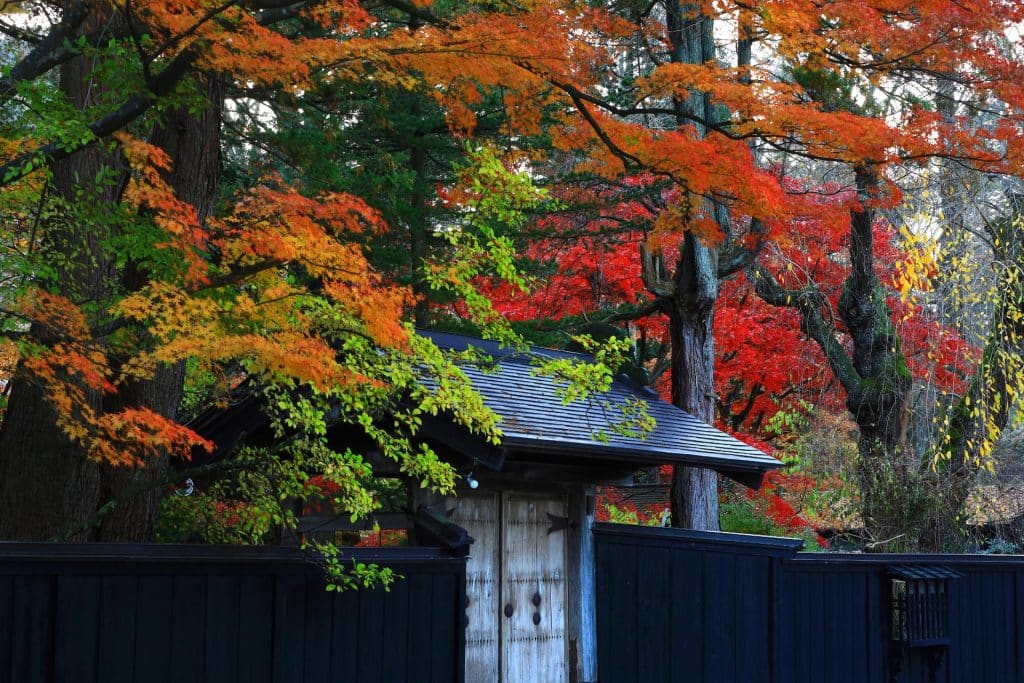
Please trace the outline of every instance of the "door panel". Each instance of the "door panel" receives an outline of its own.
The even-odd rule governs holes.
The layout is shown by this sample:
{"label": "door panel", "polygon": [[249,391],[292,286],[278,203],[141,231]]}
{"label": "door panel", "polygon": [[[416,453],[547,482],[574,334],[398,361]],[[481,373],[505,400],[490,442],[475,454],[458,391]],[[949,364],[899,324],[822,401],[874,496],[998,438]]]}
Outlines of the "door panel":
{"label": "door panel", "polygon": [[567,679],[566,633],[566,535],[563,529],[549,533],[552,524],[549,515],[563,518],[567,513],[564,499],[505,494],[503,498],[503,523],[504,535],[502,553],[502,683],[561,682]]}
{"label": "door panel", "polygon": [[455,505],[451,520],[468,531],[474,542],[470,547],[470,554],[467,564],[467,626],[465,634],[466,648],[466,683],[480,683],[497,681],[500,625],[500,570],[499,563],[500,536],[499,495],[494,494],[463,494],[448,501],[449,506]]}

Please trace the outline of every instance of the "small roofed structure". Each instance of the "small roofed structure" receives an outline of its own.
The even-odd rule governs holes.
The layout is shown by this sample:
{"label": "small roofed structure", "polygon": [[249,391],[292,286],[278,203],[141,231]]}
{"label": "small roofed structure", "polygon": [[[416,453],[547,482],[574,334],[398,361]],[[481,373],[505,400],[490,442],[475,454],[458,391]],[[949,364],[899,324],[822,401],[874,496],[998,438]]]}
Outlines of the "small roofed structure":
{"label": "small roofed structure", "polygon": [[[597,681],[595,563],[591,525],[595,522],[595,484],[618,482],[640,469],[667,464],[712,468],[746,485],[757,488],[765,472],[782,463],[660,399],[657,394],[622,377],[615,379],[609,391],[566,403],[562,401],[557,379],[535,373],[535,360],[566,358],[591,363],[589,356],[547,349],[509,350],[491,342],[455,334],[423,332],[442,348],[460,352],[472,346],[493,359],[493,366],[462,368],[488,407],[500,416],[501,442],[493,447],[440,417],[424,423],[423,436],[464,475],[456,496],[440,499],[419,489],[412,493],[417,506],[434,506],[473,537],[467,568],[466,680],[508,683]],[[656,425],[644,435],[618,432],[616,428],[639,402]]]}
{"label": "small roofed structure", "polygon": [[[562,466],[586,467],[590,471],[635,470],[645,467],[668,464],[711,468],[756,489],[765,471],[781,466],[780,462],[665,401],[649,388],[637,386],[622,375],[614,380],[609,391],[564,404],[558,392],[557,379],[534,372],[536,359],[564,358],[584,362],[593,362],[587,355],[534,347],[525,352],[506,349],[495,343],[452,333],[424,332],[441,348],[458,351],[473,347],[494,358],[495,366],[484,368],[469,366],[462,368],[488,407],[500,416],[501,447],[489,449],[478,443],[469,455],[481,465],[494,470],[524,469],[533,462],[547,468]],[[615,430],[638,402],[655,421],[654,429],[641,435],[624,435]],[[453,434],[451,425],[440,419],[427,424],[426,435],[459,450],[466,448],[465,439]]]}
{"label": "small roofed structure", "polygon": [[[763,474],[781,463],[660,399],[655,392],[617,377],[608,391],[565,403],[559,390],[559,379],[536,374],[534,360],[566,358],[593,363],[589,356],[547,349],[508,350],[493,342],[456,334],[420,331],[441,348],[459,352],[473,347],[492,359],[485,367],[461,366],[485,404],[500,417],[501,441],[494,446],[442,416],[425,419],[419,435],[462,475],[455,496],[440,496],[409,483],[409,537],[421,542],[449,545],[464,554],[468,544],[464,680],[507,683],[589,681],[597,680],[595,558],[591,528],[595,518],[595,485],[619,482],[638,470],[666,464],[708,467],[751,487],[759,486]],[[226,411],[197,421],[197,430],[218,444],[215,458],[239,441],[241,431],[258,431],[262,424],[258,405],[235,405]],[[620,433],[616,427],[640,404],[656,424],[647,434]],[[361,438],[347,425],[330,438],[338,441]],[[375,459],[369,458],[384,474],[392,463]],[[445,518],[458,530],[445,529]],[[309,528],[326,528],[321,520]]]}

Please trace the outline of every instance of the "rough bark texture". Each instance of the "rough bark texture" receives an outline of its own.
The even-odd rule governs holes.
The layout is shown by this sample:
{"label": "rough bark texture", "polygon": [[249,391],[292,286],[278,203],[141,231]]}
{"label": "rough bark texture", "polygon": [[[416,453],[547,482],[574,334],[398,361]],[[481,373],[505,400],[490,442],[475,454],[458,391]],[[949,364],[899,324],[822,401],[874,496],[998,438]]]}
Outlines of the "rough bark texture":
{"label": "rough bark texture", "polygon": [[[702,420],[713,423],[715,405],[713,323],[714,307],[718,292],[718,255],[715,248],[704,244],[690,232],[684,239],[671,297],[666,303],[670,321],[672,352],[672,402]],[[676,527],[711,530],[719,529],[717,473],[713,470],[676,466],[673,472],[671,495],[672,524]],[[671,0],[665,4],[672,63],[700,64],[715,57],[711,19],[699,14],[698,8]],[[685,125],[695,117],[709,122],[713,116],[710,100],[702,93],[694,92],[688,100],[675,101],[677,125]],[[705,209],[719,214],[718,207],[708,205]],[[707,131],[698,129],[703,136]]]}
{"label": "rough bark texture", "polygon": [[[43,540],[61,537],[73,541],[96,540],[139,541],[148,539],[159,498],[158,487],[137,495],[125,495],[163,478],[167,468],[166,458],[158,458],[143,469],[117,468],[88,461],[82,448],[70,442],[57,426],[54,412],[31,377],[18,374],[13,381],[9,405],[0,434],[0,539]],[[219,175],[220,84],[212,80],[204,81],[212,108],[195,115],[184,110],[168,114],[165,127],[155,130],[152,141],[169,152],[176,165],[168,180],[182,199],[195,205],[203,217],[210,211]],[[67,265],[59,275],[60,293],[76,301],[106,301],[114,282],[131,290],[145,285],[146,274],[130,266],[122,273],[116,272],[114,260],[102,250],[104,231],[72,219],[50,225],[42,247],[65,258]],[[93,146],[54,164],[53,192],[72,202],[81,188],[100,206],[118,201],[127,177],[119,159]],[[110,411],[129,406],[144,406],[173,418],[181,396],[183,367],[162,368],[152,380],[129,383],[114,397],[94,397],[94,410]],[[67,62],[61,71],[62,85],[70,100],[81,107],[98,94],[103,84],[93,81],[92,62],[80,57]],[[117,168],[120,180],[109,187],[93,187],[102,168]],[[112,24],[110,15],[95,13],[83,22],[83,32]],[[101,504],[113,499],[119,503],[100,519],[96,516]],[[45,342],[43,331],[33,330]],[[90,519],[101,523],[88,526]]]}
{"label": "rough bark texture", "polygon": [[839,332],[825,312],[828,302],[812,285],[799,290],[783,290],[766,270],[757,266],[750,271],[758,293],[769,304],[794,307],[800,312],[802,329],[822,350],[833,374],[847,392],[847,408],[858,426],[858,470],[862,516],[870,550],[889,551],[924,548],[934,550],[942,547],[937,537],[926,541],[921,534],[922,526],[934,515],[940,482],[906,441],[910,414],[909,403],[912,380],[886,300],[886,293],[874,271],[872,229],[875,213],[871,203],[878,190],[878,180],[872,169],[858,169],[854,176],[861,204],[851,212],[850,255],[851,273],[846,280],[838,304],[838,314],[851,339],[852,354],[839,341]]}
{"label": "rough bark texture", "polygon": [[[151,142],[167,152],[174,161],[174,166],[166,179],[178,197],[196,208],[201,222],[210,214],[220,178],[220,133],[223,86],[218,78],[201,78],[201,85],[209,107],[197,113],[181,109],[168,113],[163,125],[154,131]],[[152,485],[164,479],[168,468],[167,457],[152,459],[145,468],[103,467],[102,501],[118,500],[118,504],[102,519],[98,532],[99,540],[148,541],[164,487]],[[183,389],[184,365],[179,363],[173,366],[159,368],[151,380],[129,382],[119,393],[108,409],[125,406],[144,406],[175,420]],[[130,265],[121,278],[126,291],[136,290],[147,282],[145,273]]]}
{"label": "rough bark texture", "polygon": [[[702,245],[695,236],[688,234],[685,239],[684,253],[677,271],[675,295],[670,308],[672,389],[672,401],[698,418],[710,423],[714,423],[714,355],[713,332],[714,304],[717,297],[718,287],[714,250]],[[675,467],[673,474],[671,499],[673,525],[682,528],[714,530],[719,529],[717,473],[712,469]]]}
{"label": "rough bark texture", "polygon": [[[56,537],[75,523],[89,517],[98,505],[101,487],[99,466],[86,460],[82,449],[71,443],[55,425],[56,416],[39,387],[28,377],[18,374],[13,378],[9,405],[0,434],[0,539],[41,540]],[[103,300],[112,264],[103,257],[99,245],[104,236],[101,231],[90,230],[72,218],[47,227],[41,248],[63,256],[57,280],[62,294],[76,301]],[[56,164],[53,170],[53,191],[60,197],[72,200],[78,188],[91,193],[96,202],[112,202],[118,199],[123,187],[122,183],[106,188],[97,188],[94,182],[101,168],[114,165],[117,161],[98,148],[92,148]],[[84,57],[77,57],[61,66],[61,83],[70,101],[82,108],[100,93],[91,78],[92,63]],[[89,31],[103,24],[108,18],[94,13],[84,21],[84,28]],[[46,331],[34,326],[32,333],[44,342],[48,341]],[[88,535],[79,532],[67,540],[85,541]],[[95,395],[92,406],[99,410],[101,398]]]}

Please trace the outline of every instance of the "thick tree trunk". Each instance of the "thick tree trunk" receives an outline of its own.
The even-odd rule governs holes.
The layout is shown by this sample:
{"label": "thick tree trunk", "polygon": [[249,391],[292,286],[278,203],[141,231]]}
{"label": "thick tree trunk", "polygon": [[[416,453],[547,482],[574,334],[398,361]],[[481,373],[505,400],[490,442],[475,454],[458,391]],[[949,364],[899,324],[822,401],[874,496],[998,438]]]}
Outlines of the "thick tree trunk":
{"label": "thick tree trunk", "polygon": [[[672,402],[705,422],[713,423],[715,406],[713,325],[714,305],[718,293],[717,256],[714,250],[705,246],[691,233],[685,237],[682,257],[677,270],[676,287],[670,315],[672,353],[671,364]],[[692,529],[719,530],[717,473],[713,470],[678,466],[674,468],[671,496],[672,526]]]}
{"label": "thick tree trunk", "polygon": [[[160,487],[148,485],[162,481],[167,468],[166,458],[157,458],[141,469],[100,465],[87,459],[83,448],[67,439],[57,426],[55,412],[31,377],[18,374],[13,380],[9,407],[0,434],[0,539],[42,540],[64,537],[68,540],[147,540],[159,501]],[[220,84],[212,80],[204,82],[212,107],[195,115],[183,110],[167,114],[166,125],[154,132],[153,142],[168,151],[175,164],[168,180],[180,198],[196,206],[202,218],[210,211],[219,175]],[[119,277],[112,258],[103,252],[104,231],[101,226],[82,224],[72,219],[52,224],[43,246],[67,265],[57,280],[61,293],[75,301],[107,302],[115,282],[130,290],[144,286],[147,274],[131,266]],[[54,192],[72,203],[80,190],[86,190],[86,198],[100,207],[118,202],[127,177],[119,159],[94,146],[54,166]],[[183,367],[161,368],[151,380],[130,382],[114,397],[95,397],[93,408],[98,412],[118,410],[126,406],[143,406],[174,418],[182,392]],[[62,70],[62,85],[70,100],[81,108],[100,92],[102,84],[93,80],[92,63],[80,56]],[[120,180],[111,186],[94,186],[102,169],[116,169]],[[94,519],[103,502],[117,500],[117,505],[100,520]],[[110,20],[110,16],[95,16],[90,21],[97,26]]]}
{"label": "thick tree trunk", "polygon": [[[718,254],[714,247],[704,244],[689,231],[685,236],[674,280],[673,294],[667,303],[671,330],[672,403],[702,420],[713,424],[715,406],[713,325],[714,307],[718,293]],[[719,530],[717,472],[707,469],[676,466],[673,471],[671,494],[672,525],[676,527],[709,530]],[[670,0],[666,3],[667,28],[671,47],[671,61],[675,63],[701,64],[715,57],[711,18],[701,15],[698,6]],[[708,121],[714,120],[711,102],[705,94],[694,91],[689,99],[674,102],[677,126],[690,125],[693,118]],[[725,213],[709,203],[705,209],[715,214]],[[699,124],[698,133],[703,136],[707,131]],[[727,221],[729,216],[715,216]],[[727,232],[728,222],[721,224]]]}
{"label": "thick tree trunk", "polygon": [[[183,108],[169,113],[164,122],[152,135],[152,143],[167,152],[175,164],[166,179],[179,199],[195,207],[200,221],[204,221],[212,209],[220,177],[220,137],[223,85],[217,77],[199,77],[201,87],[209,106],[198,113]],[[102,519],[99,529],[99,540],[138,541],[148,540],[164,488],[159,485],[167,473],[168,461],[165,456],[154,458],[142,468],[103,466],[102,501],[117,500],[117,505]],[[184,365],[180,363],[159,368],[152,379],[130,382],[120,391],[114,404],[122,406],[145,406],[166,417],[176,420],[184,383]],[[145,285],[147,278],[144,272],[130,265],[121,280],[127,292],[136,290]]]}
{"label": "thick tree trunk", "polygon": [[784,290],[764,268],[751,269],[756,292],[771,305],[796,307],[801,313],[801,329],[820,346],[833,373],[847,392],[847,407],[858,428],[858,472],[861,495],[860,510],[872,551],[891,551],[915,547],[927,504],[927,491],[921,487],[922,474],[917,457],[907,444],[908,408],[912,380],[886,300],[886,293],[875,272],[873,257],[873,228],[878,180],[872,168],[857,169],[855,179],[860,205],[851,211],[850,271],[838,303],[838,313],[852,341],[852,355],[839,340],[839,332],[826,312],[828,301],[812,284],[798,290]]}
{"label": "thick tree trunk", "polygon": [[[44,540],[56,537],[91,515],[98,505],[101,487],[99,465],[86,460],[83,449],[70,441],[56,425],[56,415],[41,389],[29,378],[17,372],[12,381],[9,405],[0,434],[0,539]],[[106,235],[103,230],[83,224],[72,215],[65,220],[57,219],[47,225],[40,248],[55,256],[50,260],[58,269],[56,282],[61,294],[75,301],[103,301],[109,289],[112,263],[104,257],[100,246]],[[117,161],[99,147],[93,147],[57,164],[53,170],[53,191],[59,197],[73,202],[77,191],[83,191],[88,200],[101,203],[118,201],[124,182],[105,187],[95,185],[101,169],[112,167]],[[61,84],[69,100],[80,108],[89,105],[100,93],[100,86],[92,81],[92,61],[78,56],[61,69]],[[83,28],[87,31],[102,25],[109,16],[91,15]],[[34,326],[31,332],[43,343],[50,341],[46,331]],[[80,531],[68,540],[87,540],[87,535]],[[92,401],[94,409],[101,409],[101,399],[97,394]]]}
{"label": "thick tree trunk", "polygon": [[[30,381],[19,377],[14,380],[9,403],[0,435],[0,540],[50,540],[95,513],[100,496],[101,480],[98,464],[86,459],[80,449],[73,445],[56,426],[56,414],[38,387]],[[83,530],[67,539],[71,541],[88,541],[88,536]]]}

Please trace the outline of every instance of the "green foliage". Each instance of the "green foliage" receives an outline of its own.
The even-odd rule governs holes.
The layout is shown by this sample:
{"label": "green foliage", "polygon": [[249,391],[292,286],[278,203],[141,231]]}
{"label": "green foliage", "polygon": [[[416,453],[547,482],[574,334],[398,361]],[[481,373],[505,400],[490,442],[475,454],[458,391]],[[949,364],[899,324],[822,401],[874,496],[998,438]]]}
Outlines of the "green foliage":
{"label": "green foliage", "polygon": [[719,504],[719,518],[721,531],[726,532],[790,538],[796,537],[804,541],[804,552],[818,552],[822,550],[814,531],[809,528],[798,533],[777,523],[759,507],[757,501],[742,495],[728,497]]}
{"label": "green foliage", "polygon": [[792,536],[791,532],[775,522],[761,511],[754,501],[744,496],[729,496],[725,501],[720,503],[719,510],[720,529],[725,532],[740,533],[773,536]]}
{"label": "green foliage", "polygon": [[189,496],[177,495],[181,490],[175,490],[163,498],[154,529],[154,540],[163,543],[196,543],[250,545],[264,543],[274,528],[272,521],[273,517],[264,508],[248,503],[223,501],[213,493],[196,493]]}
{"label": "green foliage", "polygon": [[646,517],[642,517],[638,511],[631,509],[621,508],[611,503],[606,503],[604,507],[608,513],[609,522],[618,524],[637,525],[656,527],[662,525],[660,515],[653,515]]}
{"label": "green foliage", "polygon": [[348,589],[381,587],[387,590],[400,577],[392,569],[380,566],[374,563],[348,562],[339,557],[340,551],[337,547],[331,544],[316,543],[309,546],[319,553],[321,563],[328,578],[327,591],[350,590]]}
{"label": "green foliage", "polygon": [[527,291],[527,282],[516,267],[517,251],[511,239],[502,233],[508,229],[522,226],[527,219],[527,211],[538,208],[547,197],[546,191],[535,186],[527,172],[510,170],[492,149],[482,147],[467,149],[467,162],[456,169],[460,181],[451,202],[458,206],[464,222],[460,225],[447,227],[439,234],[459,256],[454,259],[449,256],[427,265],[425,275],[431,290],[445,293],[463,302],[470,320],[487,336],[510,346],[521,346],[522,342],[486,296],[480,293],[476,280],[483,276],[495,276],[521,291]]}

